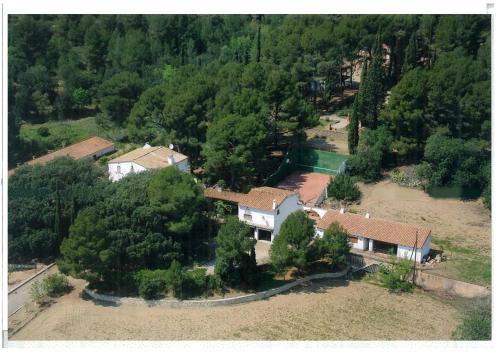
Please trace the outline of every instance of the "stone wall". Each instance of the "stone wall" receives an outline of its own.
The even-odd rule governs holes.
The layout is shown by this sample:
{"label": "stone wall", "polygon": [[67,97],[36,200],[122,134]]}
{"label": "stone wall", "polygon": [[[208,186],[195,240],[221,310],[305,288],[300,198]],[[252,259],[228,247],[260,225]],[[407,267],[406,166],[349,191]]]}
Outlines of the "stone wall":
{"label": "stone wall", "polygon": [[416,284],[426,290],[444,292],[449,294],[467,298],[488,296],[492,292],[486,287],[457,280],[448,278],[417,269]]}
{"label": "stone wall", "polygon": [[116,305],[127,304],[141,304],[149,306],[187,307],[206,307],[239,304],[264,299],[289,290],[294,287],[312,280],[327,279],[332,279],[345,277],[349,269],[348,268],[340,272],[334,273],[324,273],[311,275],[273,289],[236,297],[211,300],[168,300],[164,299],[156,300],[146,300],[141,298],[123,297],[119,297],[101,294],[95,292],[87,288],[83,289],[86,294],[95,300],[111,303]]}

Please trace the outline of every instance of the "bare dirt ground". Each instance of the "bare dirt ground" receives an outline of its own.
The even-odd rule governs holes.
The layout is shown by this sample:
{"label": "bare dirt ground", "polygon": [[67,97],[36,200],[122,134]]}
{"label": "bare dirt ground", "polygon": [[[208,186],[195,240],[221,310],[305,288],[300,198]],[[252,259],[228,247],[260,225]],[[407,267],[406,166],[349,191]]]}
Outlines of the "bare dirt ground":
{"label": "bare dirt ground", "polygon": [[328,124],[322,126],[322,125],[306,130],[308,146],[324,149],[337,152],[338,154],[349,155],[348,148],[347,134],[346,131],[347,127],[339,128],[332,128],[335,130],[329,130]]}
{"label": "bare dirt ground", "polygon": [[[418,291],[411,294],[400,295],[390,294],[386,289],[361,281],[328,281],[314,284],[262,301],[223,307],[175,309],[163,307],[148,307],[136,305],[108,306],[81,299],[80,293],[84,285],[83,281],[75,281],[75,290],[59,299],[56,304],[45,310],[9,340],[404,340],[447,340],[458,323],[458,311],[450,303]],[[422,316],[423,312],[433,316]]]}

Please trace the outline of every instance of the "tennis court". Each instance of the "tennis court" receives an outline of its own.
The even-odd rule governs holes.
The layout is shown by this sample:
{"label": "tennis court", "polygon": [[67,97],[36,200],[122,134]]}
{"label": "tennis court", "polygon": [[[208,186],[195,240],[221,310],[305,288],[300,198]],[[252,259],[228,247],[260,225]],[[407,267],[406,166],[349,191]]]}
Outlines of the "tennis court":
{"label": "tennis court", "polygon": [[347,160],[348,156],[343,155],[332,152],[309,148],[302,148],[299,153],[296,165],[298,169],[312,172],[316,172],[325,174],[334,175],[338,174],[342,169],[344,161]]}
{"label": "tennis court", "polygon": [[292,191],[297,191],[299,194],[299,199],[305,206],[313,207],[322,202],[326,195],[326,190],[330,180],[335,176],[313,172],[302,171],[298,170],[293,172],[275,187]]}

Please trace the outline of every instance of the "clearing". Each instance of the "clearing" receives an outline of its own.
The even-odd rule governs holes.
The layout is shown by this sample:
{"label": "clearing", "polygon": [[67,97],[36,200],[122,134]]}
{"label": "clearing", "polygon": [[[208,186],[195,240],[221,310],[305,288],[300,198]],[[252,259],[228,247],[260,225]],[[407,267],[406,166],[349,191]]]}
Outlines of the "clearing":
{"label": "clearing", "polygon": [[448,260],[437,265],[435,271],[450,277],[465,281],[487,285],[491,282],[491,213],[483,204],[481,200],[465,201],[457,199],[440,199],[432,198],[422,190],[402,187],[387,178],[377,183],[369,184],[362,183],[358,184],[362,193],[360,204],[352,207],[353,211],[360,213],[369,212],[371,216],[397,221],[417,224],[431,228],[433,237],[432,249],[443,249]]}
{"label": "clearing", "polygon": [[[174,309],[165,307],[147,307],[139,305],[125,305],[117,306],[98,304],[80,297],[84,282],[76,279],[75,289],[40,314],[9,340],[424,340],[449,340],[458,322],[459,312],[454,305],[445,300],[433,297],[418,290],[411,294],[398,295],[389,293],[386,289],[361,281],[349,281],[332,280],[320,282],[260,301],[245,304],[219,307]],[[422,316],[423,312],[433,316]]]}

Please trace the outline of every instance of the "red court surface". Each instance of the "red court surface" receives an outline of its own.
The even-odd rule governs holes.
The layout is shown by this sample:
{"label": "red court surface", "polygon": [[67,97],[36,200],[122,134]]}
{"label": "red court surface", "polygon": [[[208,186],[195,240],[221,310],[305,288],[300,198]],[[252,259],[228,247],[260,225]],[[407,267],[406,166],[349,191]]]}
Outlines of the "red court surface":
{"label": "red court surface", "polygon": [[299,192],[299,200],[305,205],[310,207],[315,206],[319,198],[322,196],[330,181],[334,176],[312,172],[299,171],[295,171],[282,181],[275,187],[279,188]]}

